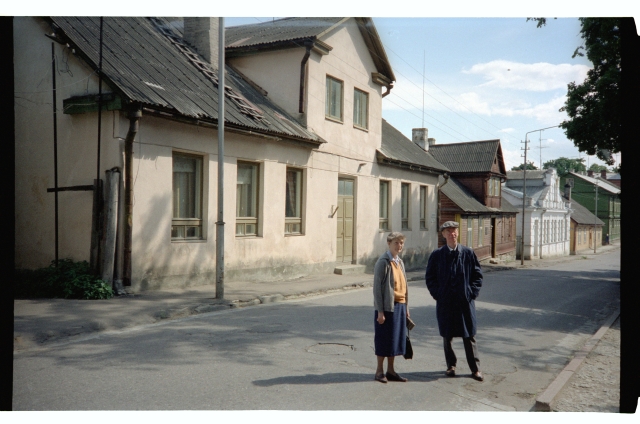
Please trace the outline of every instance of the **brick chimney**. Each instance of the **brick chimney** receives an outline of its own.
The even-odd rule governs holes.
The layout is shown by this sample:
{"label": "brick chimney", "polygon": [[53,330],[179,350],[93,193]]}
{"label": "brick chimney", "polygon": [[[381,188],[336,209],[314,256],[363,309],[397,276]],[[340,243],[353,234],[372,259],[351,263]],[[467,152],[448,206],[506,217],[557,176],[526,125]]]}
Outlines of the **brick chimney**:
{"label": "brick chimney", "polygon": [[589,170],[588,169],[587,174],[589,177],[593,177],[593,170]]}
{"label": "brick chimney", "polygon": [[424,150],[427,151],[429,146],[428,141],[428,128],[413,128],[412,131],[412,141]]}
{"label": "brick chimney", "polygon": [[571,185],[567,182],[564,187],[564,194],[565,198],[567,198],[570,203],[571,199]]}
{"label": "brick chimney", "polygon": [[197,51],[214,69],[218,69],[218,54],[219,32],[219,18],[215,17],[184,17],[184,40],[189,44],[194,47]]}
{"label": "brick chimney", "polygon": [[605,170],[601,170],[601,178],[606,180],[607,178],[607,171]]}

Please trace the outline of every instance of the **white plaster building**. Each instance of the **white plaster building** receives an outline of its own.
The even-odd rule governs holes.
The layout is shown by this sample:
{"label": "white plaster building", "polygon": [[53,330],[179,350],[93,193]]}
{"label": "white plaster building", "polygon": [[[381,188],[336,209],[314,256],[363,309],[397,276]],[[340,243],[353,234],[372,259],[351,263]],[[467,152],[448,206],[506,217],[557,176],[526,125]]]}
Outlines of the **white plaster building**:
{"label": "white plaster building", "polygon": [[[54,259],[55,239],[54,210],[54,166],[52,94],[52,62],[56,68],[59,225],[59,257],[90,261],[93,251],[115,249],[114,280],[121,280],[134,291],[166,287],[179,287],[215,283],[218,145],[217,114],[218,108],[216,18],[157,19],[104,17],[101,146],[98,151],[98,108],[99,18],[14,18],[16,114],[16,269],[45,267]],[[385,249],[388,231],[402,231],[407,235],[404,258],[409,267],[423,266],[437,244],[436,191],[438,176],[449,170],[382,120],[382,101],[396,80],[371,18],[293,18],[226,29],[226,73],[224,175],[225,277],[228,282],[241,279],[266,281],[332,271],[343,264],[370,267]],[[92,196],[94,179],[104,179],[106,170],[120,171],[117,245],[92,240]]]}
{"label": "white plaster building", "polygon": [[[568,203],[563,199],[557,172],[553,167],[546,170],[532,170],[526,172],[526,193],[524,219],[524,259],[533,259],[554,256],[569,255],[570,227],[570,216],[571,210]],[[507,171],[507,181],[503,184],[502,198],[520,210],[517,220],[516,231],[517,237],[522,237],[523,233],[522,211],[523,201],[523,171]],[[521,245],[518,238],[517,247],[517,252],[520,253]]]}

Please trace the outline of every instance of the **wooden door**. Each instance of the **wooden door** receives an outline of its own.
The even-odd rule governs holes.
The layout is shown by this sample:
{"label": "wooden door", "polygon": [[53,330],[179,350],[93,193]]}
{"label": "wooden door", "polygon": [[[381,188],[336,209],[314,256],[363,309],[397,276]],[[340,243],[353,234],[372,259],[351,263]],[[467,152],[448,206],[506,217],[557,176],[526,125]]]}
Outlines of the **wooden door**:
{"label": "wooden door", "polygon": [[354,180],[346,179],[339,179],[338,196],[337,227],[337,237],[336,262],[344,262],[351,263],[353,259],[354,218]]}

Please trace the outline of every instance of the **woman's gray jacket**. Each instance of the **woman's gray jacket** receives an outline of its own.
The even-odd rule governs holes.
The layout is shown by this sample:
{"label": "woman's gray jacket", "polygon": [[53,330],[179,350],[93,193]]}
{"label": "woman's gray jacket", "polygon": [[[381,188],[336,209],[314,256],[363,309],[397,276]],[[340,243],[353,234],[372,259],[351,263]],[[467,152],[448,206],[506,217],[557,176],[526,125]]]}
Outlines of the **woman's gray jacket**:
{"label": "woman's gray jacket", "polygon": [[[374,269],[374,283],[373,281],[374,306],[376,311],[383,311],[394,312],[394,281],[392,268],[390,263],[392,259],[388,250],[377,260]],[[406,303],[408,304],[408,283],[404,266],[402,259],[399,259],[399,264],[407,282],[407,290],[405,294]]]}

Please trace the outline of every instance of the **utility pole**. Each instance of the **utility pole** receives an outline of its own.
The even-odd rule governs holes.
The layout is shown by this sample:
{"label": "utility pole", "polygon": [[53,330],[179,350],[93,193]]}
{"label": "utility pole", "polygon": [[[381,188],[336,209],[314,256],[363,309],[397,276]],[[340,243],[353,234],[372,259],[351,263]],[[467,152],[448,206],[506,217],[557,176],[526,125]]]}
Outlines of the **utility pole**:
{"label": "utility pole", "polygon": [[225,52],[224,29],[224,17],[219,17],[219,32],[218,57],[219,61],[218,72],[218,220],[216,224],[216,299],[224,299],[224,215],[223,211],[224,201],[224,146],[225,86]]}
{"label": "utility pole", "polygon": [[596,243],[597,231],[596,233],[597,226],[597,222],[598,216],[597,218],[598,206],[598,181],[596,178],[595,189],[595,204],[594,231],[594,235],[593,239],[594,243],[594,255],[596,252]]}

